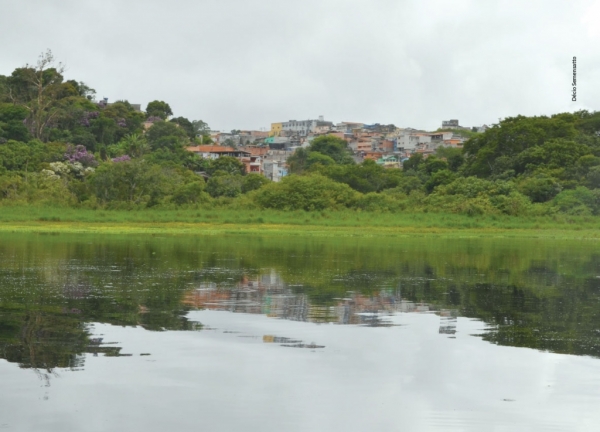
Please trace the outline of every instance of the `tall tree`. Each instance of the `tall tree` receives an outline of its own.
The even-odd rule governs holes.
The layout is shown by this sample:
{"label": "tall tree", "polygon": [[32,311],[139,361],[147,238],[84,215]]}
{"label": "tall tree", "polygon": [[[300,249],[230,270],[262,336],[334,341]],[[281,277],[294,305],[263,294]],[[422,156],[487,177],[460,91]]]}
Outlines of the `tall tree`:
{"label": "tall tree", "polygon": [[146,112],[147,117],[159,117],[164,120],[173,115],[171,108],[167,102],[161,101],[156,100],[151,102],[147,105]]}
{"label": "tall tree", "polygon": [[195,133],[195,136],[209,136],[210,134],[210,129],[209,125],[205,122],[201,120],[195,120],[191,122]]}
{"label": "tall tree", "polygon": [[188,120],[187,118],[183,117],[180,117],[182,116],[171,119],[170,122],[178,124],[187,134],[191,139],[195,138],[196,134],[194,128],[193,123]]}
{"label": "tall tree", "polygon": [[332,158],[336,163],[347,164],[353,164],[354,162],[350,152],[348,149],[346,141],[337,137],[330,135],[326,135],[315,138],[312,142],[309,148],[309,152],[319,152]]}
{"label": "tall tree", "polygon": [[157,150],[163,148],[170,151],[174,151],[181,148],[189,142],[189,138],[183,129],[177,126],[175,123],[159,121],[153,124],[148,130],[146,134],[146,137],[152,150]]}
{"label": "tall tree", "polygon": [[36,66],[27,64],[23,67],[16,69],[6,81],[6,92],[10,101],[27,109],[29,114],[26,120],[26,124],[32,136],[36,138],[43,139],[46,130],[58,116],[60,112],[60,106],[58,102],[62,89],[64,67],[61,63],[55,64],[55,59],[50,49],[39,56]]}

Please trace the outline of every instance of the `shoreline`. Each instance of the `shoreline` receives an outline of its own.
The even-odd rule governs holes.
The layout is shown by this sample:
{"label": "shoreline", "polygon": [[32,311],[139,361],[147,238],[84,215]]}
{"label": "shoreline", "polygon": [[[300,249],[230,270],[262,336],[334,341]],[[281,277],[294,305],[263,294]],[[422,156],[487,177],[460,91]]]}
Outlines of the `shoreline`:
{"label": "shoreline", "polygon": [[50,233],[144,234],[201,235],[245,235],[372,238],[430,237],[445,238],[517,238],[574,239],[600,240],[600,217],[556,216],[522,217],[495,215],[470,216],[446,213],[388,213],[345,211],[286,212],[261,209],[210,208],[123,210],[99,210],[79,208],[24,206],[0,206],[0,233],[15,232]]}
{"label": "shoreline", "polygon": [[500,238],[504,239],[517,238],[564,240],[581,240],[596,241],[600,240],[600,231],[591,229],[535,229],[477,228],[413,227],[371,227],[367,230],[359,227],[337,227],[318,225],[279,224],[195,223],[168,222],[164,223],[139,223],[30,221],[31,222],[4,222],[0,224],[0,233],[79,234],[154,234],[211,236],[216,235],[245,235],[332,237],[381,238],[426,237],[451,238]]}

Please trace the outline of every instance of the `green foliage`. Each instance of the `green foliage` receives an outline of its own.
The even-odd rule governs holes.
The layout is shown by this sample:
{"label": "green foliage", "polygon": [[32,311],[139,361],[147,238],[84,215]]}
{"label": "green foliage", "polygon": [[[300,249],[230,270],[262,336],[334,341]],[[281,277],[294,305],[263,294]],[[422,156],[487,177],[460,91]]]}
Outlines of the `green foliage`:
{"label": "green foliage", "polygon": [[443,169],[435,172],[425,184],[425,189],[430,193],[437,187],[442,185],[446,185],[452,183],[456,178],[456,174],[451,171],[447,169]]}
{"label": "green foliage", "polygon": [[177,117],[170,120],[170,122],[172,122],[180,126],[186,133],[190,139],[192,139],[196,137],[196,132],[193,123],[186,118],[184,117]]}
{"label": "green foliage", "polygon": [[101,113],[101,117],[109,118],[115,121],[118,126],[116,140],[119,140],[127,134],[131,134],[140,133],[142,129],[142,124],[146,118],[143,113],[135,110],[131,104],[127,101],[116,101],[116,102],[103,109]]}
{"label": "green foliage", "polygon": [[324,135],[313,139],[309,147],[298,149],[293,155],[289,157],[287,162],[289,167],[290,173],[300,174],[312,167],[327,166],[331,166],[337,164],[353,165],[354,161],[346,141],[331,135]]}
{"label": "green foliage", "polygon": [[63,159],[65,149],[65,145],[55,144],[44,144],[39,141],[35,140],[25,143],[12,140],[0,145],[0,167],[7,171],[22,171],[31,172],[41,170],[44,162],[51,162]]}
{"label": "green foliage", "polygon": [[371,160],[366,160],[358,165],[341,165],[333,164],[329,166],[319,168],[318,172],[338,182],[347,184],[353,189],[361,193],[378,192],[399,186],[403,179],[402,172],[396,169],[386,169]]}
{"label": "green foliage", "polygon": [[456,195],[468,198],[473,198],[483,196],[489,196],[508,195],[513,192],[515,192],[515,188],[511,183],[503,181],[492,181],[476,178],[478,177],[470,177],[466,178],[459,178],[447,185],[438,187],[435,193],[439,195]]}
{"label": "green foliage", "polygon": [[229,174],[222,172],[217,172],[218,175],[215,175],[208,180],[206,190],[213,198],[222,197],[227,197],[234,198],[242,194],[243,177],[239,174]]}
{"label": "green foliage", "polygon": [[584,156],[592,156],[590,148],[584,145],[571,140],[567,140],[560,138],[547,140],[541,145],[528,148],[519,154],[515,159],[515,168],[517,173],[531,172],[543,168],[554,169],[572,167]]}
{"label": "green foliage", "polygon": [[5,103],[4,104],[0,103],[0,141],[11,140],[21,141],[25,142],[29,140],[30,134],[24,123],[28,116],[28,112],[26,108],[22,106]]}
{"label": "green foliage", "polygon": [[310,152],[304,148],[299,148],[288,158],[287,162],[289,169],[290,173],[296,174],[300,174],[304,172],[308,167],[308,163],[307,163]]}
{"label": "green foliage", "polygon": [[464,151],[467,157],[464,169],[466,175],[472,175],[487,177],[498,171],[498,169],[494,170],[495,161],[502,156],[513,158],[530,148],[543,145],[547,141],[558,138],[566,140],[573,140],[579,135],[575,125],[575,117],[571,115],[557,115],[552,117],[529,117],[519,116],[505,119],[485,132],[468,140],[464,145]]}
{"label": "green foliage", "polygon": [[62,101],[65,97],[62,72],[65,68],[61,65],[56,65],[50,50],[40,56],[36,65],[18,68],[7,78],[6,83],[10,102],[27,109],[28,113],[26,124],[32,136],[38,139],[43,139],[49,124],[60,116],[62,108]]}
{"label": "green foliage", "polygon": [[106,163],[100,166],[90,178],[89,183],[96,197],[103,203],[109,203],[117,201],[133,204],[150,204],[171,193],[177,187],[181,180],[174,170],[170,170],[157,165],[150,164],[142,159],[123,162],[113,163]]}
{"label": "green foliage", "polygon": [[151,152],[143,157],[143,159],[151,163],[173,168],[179,168],[184,167],[193,171],[204,171],[205,162],[202,158],[193,153],[187,151],[182,147],[171,150],[167,148],[160,148],[157,150]]}
{"label": "green foliage", "polygon": [[15,173],[4,173],[0,172],[0,199],[18,199],[20,191],[24,183],[22,177]]}
{"label": "green foliage", "polygon": [[170,151],[174,151],[181,148],[188,143],[188,137],[184,129],[178,127],[175,123],[160,121],[155,123],[147,130],[146,137],[149,145],[152,150],[165,149]]}
{"label": "green foliage", "polygon": [[457,172],[464,163],[464,157],[462,149],[460,148],[441,146],[436,149],[436,156],[447,161],[448,167],[452,172]]}
{"label": "green foliage", "polygon": [[198,136],[207,137],[210,139],[210,129],[209,125],[205,122],[201,120],[195,120],[191,122],[194,130],[194,136]]}
{"label": "green foliage", "polygon": [[208,196],[206,192],[205,193],[206,186],[203,180],[200,180],[185,184],[183,184],[175,190],[171,199],[173,202],[179,205],[203,203],[208,201]]}
{"label": "green foliage", "polygon": [[[163,101],[149,102],[146,113],[137,112],[127,100],[108,104],[92,102],[95,91],[83,82],[63,79],[64,66],[55,63],[51,52],[45,52],[35,64],[15,69],[9,76],[0,76],[0,199],[17,202],[59,202],[90,206],[154,206],[158,205],[195,206],[201,203],[239,208],[265,207],[284,210],[353,208],[357,210],[395,212],[406,209],[423,212],[439,211],[470,214],[566,214],[597,215],[595,195],[600,188],[600,112],[582,111],[537,117],[518,116],[505,119],[482,134],[458,131],[469,138],[462,149],[440,146],[433,155],[413,154],[403,165],[403,170],[385,168],[370,160],[355,164],[346,142],[332,135],[316,137],[308,147],[298,149],[288,160],[288,172],[296,174],[275,185],[257,174],[246,175],[245,165],[236,158],[203,159],[185,149],[189,144],[210,143],[210,129],[204,121],[178,117],[165,121],[155,121],[147,131],[142,125],[147,115],[165,120],[173,116],[169,104]],[[73,162],[66,163],[65,149],[67,145],[83,145],[101,163],[94,174]],[[206,186],[193,172],[206,172],[211,178]]]}
{"label": "green foliage", "polygon": [[431,175],[439,171],[446,170],[448,169],[448,164],[447,162],[432,155],[427,158],[422,166],[422,168],[427,174]]}
{"label": "green foliage", "polygon": [[582,132],[589,135],[594,135],[598,136],[600,132],[600,111],[598,112],[591,113],[585,110],[581,110],[573,114],[576,119],[575,123],[577,128]]}
{"label": "green foliage", "polygon": [[600,214],[600,189],[590,190],[582,186],[580,186],[573,190],[566,190],[561,192],[555,196],[551,203],[553,208],[559,212],[574,215],[596,215]]}
{"label": "green foliage", "polygon": [[167,102],[155,100],[147,104],[146,113],[147,117],[159,117],[164,120],[173,115],[171,108]]}
{"label": "green foliage", "polygon": [[415,153],[411,155],[409,159],[403,162],[403,167],[404,171],[416,171],[424,164],[425,160],[425,159],[421,153]]}
{"label": "green foliage", "polygon": [[141,157],[150,152],[150,148],[146,138],[144,135],[136,134],[128,134],[123,137],[117,144],[113,146],[113,154],[110,155],[114,157],[118,156],[127,155],[131,157]]}
{"label": "green foliage", "polygon": [[316,152],[328,156],[337,163],[342,164],[350,164],[354,163],[345,140],[329,135],[325,135],[314,138],[309,147],[309,152]]}
{"label": "green foliage", "polygon": [[305,167],[310,168],[317,165],[328,166],[335,165],[336,161],[331,157],[327,155],[317,152],[313,151],[309,153],[307,158]]}
{"label": "green foliage", "polygon": [[242,184],[242,193],[247,193],[259,189],[263,186],[271,182],[270,180],[263,176],[259,174],[254,173],[250,173],[243,177]]}
{"label": "green foliage", "polygon": [[404,210],[406,204],[391,194],[384,194],[372,192],[359,196],[353,205],[354,208],[371,212],[386,212]]}
{"label": "green foliage", "polygon": [[108,117],[102,116],[97,119],[93,121],[91,125],[89,130],[94,137],[93,147],[86,147],[90,150],[96,150],[95,143],[99,143],[105,145],[109,145],[113,143],[118,140],[118,129],[119,127],[116,120]]}
{"label": "green foliage", "polygon": [[321,175],[312,174],[304,176],[291,175],[283,178],[282,182],[268,184],[257,191],[254,196],[256,201],[261,207],[282,210],[302,210],[311,211],[329,209],[340,209],[346,207],[351,207],[358,197],[357,193],[345,184],[341,184]]}
{"label": "green foliage", "polygon": [[245,175],[246,173],[245,167],[243,163],[237,159],[233,157],[227,156],[221,156],[221,157],[211,160],[208,168],[207,172],[211,175],[219,171],[232,175]]}
{"label": "green foliage", "polygon": [[530,198],[534,202],[540,203],[545,202],[553,198],[560,192],[562,188],[559,182],[552,177],[542,173],[522,179],[519,183],[518,187],[519,191]]}
{"label": "green foliage", "polygon": [[[406,177],[402,180],[410,180],[407,182],[402,182],[398,187],[384,190],[382,193],[383,194],[391,196],[400,201],[405,200],[411,192],[416,191],[416,195],[420,192],[422,188],[422,184],[417,178],[413,177]],[[413,183],[415,180],[418,184]]]}
{"label": "green foliage", "polygon": [[436,187],[433,193],[428,197],[427,202],[429,207],[438,211],[445,211],[475,215],[500,213],[512,215],[523,215],[529,211],[531,204],[528,198],[516,191],[512,183],[500,180],[492,181],[471,177],[466,178],[458,178],[449,184]]}
{"label": "green foliage", "polygon": [[586,182],[588,186],[595,189],[599,189],[600,187],[600,166],[592,166],[588,171],[585,178]]}

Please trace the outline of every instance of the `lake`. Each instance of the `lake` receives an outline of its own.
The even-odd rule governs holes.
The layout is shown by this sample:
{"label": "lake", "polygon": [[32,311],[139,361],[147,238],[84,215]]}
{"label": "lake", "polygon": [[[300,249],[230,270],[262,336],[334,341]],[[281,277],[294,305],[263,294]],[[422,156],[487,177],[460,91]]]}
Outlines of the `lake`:
{"label": "lake", "polygon": [[249,236],[143,236],[48,234],[0,234],[0,431],[16,431],[304,431],[596,431],[600,422],[600,247],[597,242],[507,239],[253,237]]}

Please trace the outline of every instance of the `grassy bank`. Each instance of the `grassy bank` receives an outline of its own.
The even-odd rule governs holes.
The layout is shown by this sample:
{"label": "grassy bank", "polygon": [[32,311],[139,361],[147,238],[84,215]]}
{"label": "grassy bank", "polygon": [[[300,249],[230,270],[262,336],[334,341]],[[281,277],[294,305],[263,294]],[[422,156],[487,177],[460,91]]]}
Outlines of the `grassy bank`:
{"label": "grassy bank", "polygon": [[19,232],[87,232],[112,233],[233,234],[269,234],[336,236],[420,236],[425,235],[448,236],[480,236],[587,239],[600,239],[600,217],[553,216],[525,218],[493,215],[473,217],[454,214],[426,213],[405,213],[395,214],[346,211],[332,212],[283,212],[268,210],[197,209],[175,210],[143,210],[137,211],[76,209],[28,206],[2,206],[0,210],[0,231]]}

